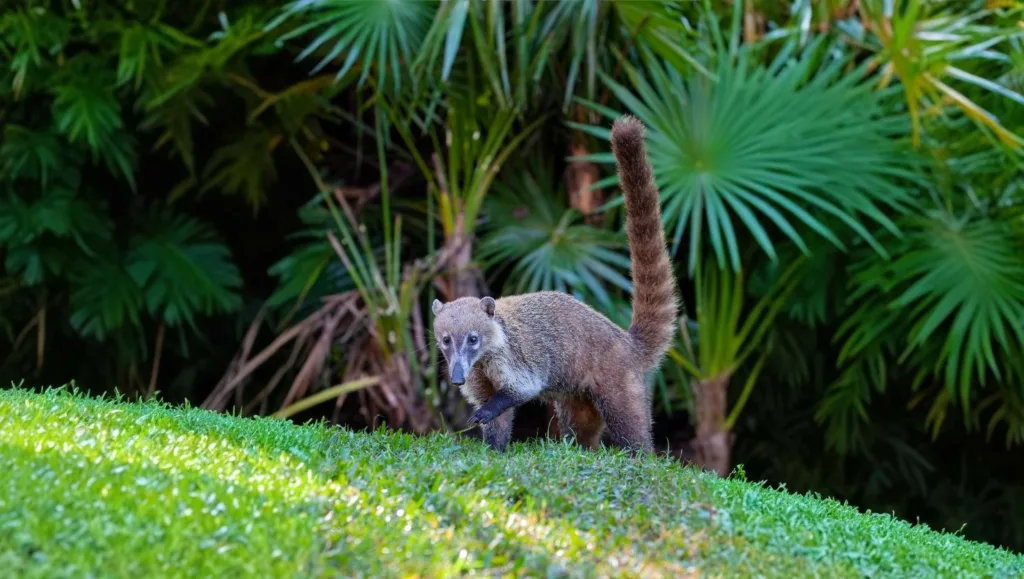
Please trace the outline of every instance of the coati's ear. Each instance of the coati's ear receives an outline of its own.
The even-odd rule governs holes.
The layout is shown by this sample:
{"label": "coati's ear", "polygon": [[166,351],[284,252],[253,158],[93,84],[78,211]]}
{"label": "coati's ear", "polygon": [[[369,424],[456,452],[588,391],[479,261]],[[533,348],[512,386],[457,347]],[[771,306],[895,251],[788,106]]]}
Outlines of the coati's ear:
{"label": "coati's ear", "polygon": [[432,302],[431,308],[434,315],[438,315],[442,311],[443,307],[443,303],[440,300],[436,299]]}
{"label": "coati's ear", "polygon": [[493,317],[495,310],[496,305],[495,300],[491,297],[485,297],[481,299],[481,305],[485,313],[489,316]]}

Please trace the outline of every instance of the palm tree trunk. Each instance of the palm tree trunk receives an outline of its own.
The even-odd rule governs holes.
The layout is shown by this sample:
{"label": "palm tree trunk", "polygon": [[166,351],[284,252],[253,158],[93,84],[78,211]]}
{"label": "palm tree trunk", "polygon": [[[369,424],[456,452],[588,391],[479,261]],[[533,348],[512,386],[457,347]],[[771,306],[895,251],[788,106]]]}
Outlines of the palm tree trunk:
{"label": "palm tree trunk", "polygon": [[[589,188],[600,179],[599,169],[594,163],[581,161],[571,161],[567,169],[568,173],[567,178],[569,189],[570,203],[572,207],[580,211],[586,218],[587,222],[593,225],[600,225],[601,217],[597,211],[604,201],[602,191]],[[585,145],[578,143],[571,145],[570,152],[571,156],[582,156],[589,153]]]}
{"label": "palm tree trunk", "polygon": [[697,380],[692,383],[696,424],[696,435],[694,441],[696,462],[708,470],[713,471],[723,477],[729,474],[731,467],[731,450],[733,435],[724,425],[727,406],[727,392],[730,375],[724,375],[702,380]]}
{"label": "palm tree trunk", "polygon": [[[571,206],[581,212],[586,218],[587,222],[593,225],[600,225],[601,217],[597,212],[604,201],[603,191],[590,188],[600,179],[600,170],[595,163],[584,161],[571,161],[567,168],[566,176],[569,192],[569,201]],[[586,144],[587,140],[586,135],[579,131],[574,131],[570,147],[570,156],[579,157],[589,154]],[[586,112],[582,106],[576,106],[576,117],[578,122],[584,122]],[[590,118],[592,123],[597,119]]]}
{"label": "palm tree trunk", "polygon": [[457,248],[448,266],[450,280],[449,285],[451,292],[450,299],[471,296],[477,296],[479,290],[475,273],[472,268],[472,242],[466,232],[464,216],[461,212],[456,219],[454,230],[447,241],[448,246]]}

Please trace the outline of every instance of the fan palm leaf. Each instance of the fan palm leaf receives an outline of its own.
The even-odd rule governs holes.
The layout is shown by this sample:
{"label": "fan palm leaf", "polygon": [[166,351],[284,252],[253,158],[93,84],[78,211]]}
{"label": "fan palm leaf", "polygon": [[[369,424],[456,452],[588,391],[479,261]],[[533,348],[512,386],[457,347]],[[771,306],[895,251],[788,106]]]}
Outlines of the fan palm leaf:
{"label": "fan palm leaf", "polygon": [[563,179],[559,178],[548,164],[535,161],[524,167],[516,167],[495,184],[493,194],[487,198],[485,214],[489,221],[488,231],[483,237],[478,256],[494,271],[502,264],[511,264],[504,290],[506,294],[546,290],[565,291],[582,291],[594,297],[605,307],[613,302],[607,286],[630,292],[631,286],[627,276],[630,266],[625,238],[618,232],[604,230],[582,223],[582,214],[566,206],[567,195]]}
{"label": "fan palm leaf", "polygon": [[[483,89],[478,93],[492,95],[500,106],[523,108],[533,104],[532,97],[547,98],[552,94],[541,89],[552,81],[565,86],[561,104],[567,108],[580,85],[587,98],[594,99],[597,88],[597,74],[607,53],[602,50],[611,27],[607,26],[611,3],[603,0],[582,0],[575,2],[535,2],[531,0],[455,0],[441,5],[414,66],[419,74],[434,73],[443,82],[460,81],[459,69],[479,69]],[[557,70],[557,79],[544,75]]]}
{"label": "fan palm leaf", "polygon": [[883,261],[866,258],[857,265],[852,282],[857,289],[850,298],[866,304],[884,302],[889,322],[885,324],[865,324],[861,316],[854,314],[839,328],[839,335],[845,339],[841,362],[855,356],[880,339],[887,326],[901,327],[906,338],[902,356],[911,359],[920,368],[919,381],[933,375],[944,383],[950,392],[958,394],[965,409],[969,406],[973,389],[991,374],[1001,378],[1006,365],[1000,361],[1017,356],[1024,344],[1024,267],[1019,260],[1024,244],[1008,222],[997,219],[939,217],[910,220],[905,238],[897,246],[893,260]]}
{"label": "fan palm leaf", "polygon": [[[715,70],[717,81],[695,74],[686,78],[671,66],[647,59],[646,73],[627,66],[633,89],[605,76],[605,81],[622,104],[648,126],[649,155],[662,193],[664,217],[672,235],[674,253],[688,228],[691,273],[703,242],[708,240],[721,267],[728,261],[737,270],[740,264],[741,235],[749,234],[773,261],[777,257],[771,229],[777,230],[807,254],[806,229],[844,248],[832,222],[843,223],[885,256],[886,252],[862,220],[867,219],[895,233],[897,229],[886,213],[903,209],[911,197],[896,181],[913,176],[892,137],[905,129],[905,122],[884,117],[881,94],[872,91],[865,66],[847,72],[847,59],[833,56],[819,39],[792,60],[793,45],[785,46],[770,66],[757,65],[749,48],[739,48],[735,59],[721,57]],[[578,125],[601,139],[609,138],[608,128]],[[586,156],[589,160],[610,164],[615,162],[610,152]],[[601,107],[594,107],[612,119],[620,113]],[[614,177],[598,185],[607,186],[616,181]]]}
{"label": "fan palm leaf", "polygon": [[423,44],[439,3],[429,0],[405,0],[393,1],[363,0],[297,0],[285,5],[280,16],[267,26],[271,29],[292,18],[302,19],[302,23],[281,37],[281,42],[316,31],[320,32],[302,51],[295,60],[300,61],[316,53],[326,52],[313,70],[314,74],[341,57],[345,58],[336,74],[336,79],[341,79],[358,65],[360,72],[359,85],[364,84],[372,70],[378,87],[400,89],[403,70],[411,66]]}

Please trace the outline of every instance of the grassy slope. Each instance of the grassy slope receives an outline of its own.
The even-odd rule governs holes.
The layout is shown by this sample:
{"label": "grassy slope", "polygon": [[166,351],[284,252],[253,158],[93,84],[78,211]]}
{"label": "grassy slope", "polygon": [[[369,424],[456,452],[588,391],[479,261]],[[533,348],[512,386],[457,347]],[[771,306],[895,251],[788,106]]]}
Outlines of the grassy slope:
{"label": "grassy slope", "polygon": [[703,575],[807,575],[1019,576],[1024,574],[1024,557],[879,515],[864,515],[832,501],[788,494],[748,483],[705,476],[663,459],[632,460],[618,452],[588,453],[561,443],[543,442],[516,447],[506,454],[491,453],[478,442],[439,435],[421,438],[386,433],[362,434],[320,427],[300,427],[280,421],[240,419],[196,410],[171,409],[157,404],[117,404],[53,391],[40,395],[18,390],[0,390],[0,569],[14,569],[17,576],[59,577],[102,576],[369,576],[450,575],[458,572],[574,576],[617,575],[677,576],[694,568]]}

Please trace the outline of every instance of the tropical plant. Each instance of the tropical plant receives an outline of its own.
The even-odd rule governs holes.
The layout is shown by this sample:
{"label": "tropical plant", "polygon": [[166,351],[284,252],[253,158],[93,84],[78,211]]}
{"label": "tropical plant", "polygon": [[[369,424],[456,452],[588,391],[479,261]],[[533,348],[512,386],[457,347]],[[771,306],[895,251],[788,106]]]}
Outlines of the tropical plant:
{"label": "tropical plant", "polygon": [[[725,477],[732,468],[731,451],[734,436],[733,429],[760,376],[764,364],[772,349],[764,346],[777,316],[796,285],[795,275],[802,261],[796,260],[784,271],[780,272],[769,293],[756,302],[751,310],[744,312],[745,280],[742,272],[734,273],[730,268],[720,269],[713,263],[707,262],[696,274],[696,332],[691,334],[687,325],[681,325],[685,347],[683,351],[671,350],[668,356],[691,374],[693,421],[696,432],[693,444],[697,463]],[[738,397],[729,410],[728,388],[732,379],[759,348],[761,353],[754,365],[745,371],[746,378]]]}
{"label": "tropical plant", "polygon": [[564,181],[556,176],[550,164],[551,156],[541,152],[506,172],[506,176],[494,184],[494,191],[485,204],[485,212],[489,217],[485,234],[481,237],[479,257],[496,274],[504,273],[500,268],[509,267],[502,293],[507,294],[551,290],[569,292],[580,290],[606,308],[612,304],[613,298],[607,286],[629,292],[632,287],[628,278],[629,258],[624,236],[619,232],[605,230],[580,222],[583,218],[577,210],[568,207],[569,198]]}
{"label": "tropical plant", "polygon": [[[479,294],[479,286],[472,268],[472,250],[474,236],[484,201],[502,165],[542,122],[543,118],[537,119],[515,133],[516,110],[505,108],[478,107],[457,97],[447,103],[446,117],[442,124],[426,127],[433,146],[429,162],[417,151],[411,132],[401,129],[402,123],[395,124],[427,182],[429,194],[436,199],[437,217],[442,227],[445,249],[453,254],[449,267],[451,278],[445,293],[450,298]],[[381,104],[386,107],[392,120],[397,119],[393,106]]]}
{"label": "tropical plant", "polygon": [[[823,36],[797,54],[793,42],[781,47],[770,66],[759,65],[753,47],[746,45],[729,51],[721,44],[714,82],[700,75],[685,77],[669,65],[659,64],[652,53],[647,52],[646,76],[639,69],[627,67],[633,90],[608,77],[605,81],[621,102],[647,125],[651,161],[664,198],[664,217],[675,249],[688,229],[688,254],[691,274],[698,265],[701,248],[709,244],[719,265],[739,270],[741,244],[751,237],[772,261],[778,257],[770,230],[778,231],[808,254],[812,250],[805,239],[808,231],[841,247],[833,221],[853,229],[880,253],[886,253],[862,218],[895,231],[885,210],[900,210],[910,199],[892,178],[908,175],[896,152],[901,120],[886,118],[880,93],[873,92],[864,67],[844,75],[845,59],[829,58],[833,52]],[[606,140],[609,129],[592,125],[584,129]],[[607,152],[588,157],[604,164],[615,161]],[[617,116],[617,111],[601,108],[606,117]],[[729,46],[737,46],[736,29]]]}
{"label": "tropical plant", "polygon": [[[126,390],[152,394],[160,381],[160,362],[167,337],[178,337],[177,353],[187,353],[187,342],[202,337],[201,319],[239,310],[241,277],[223,240],[209,225],[159,200],[169,192],[138,176],[140,144],[150,144],[140,127],[130,124],[132,100],[137,99],[144,110],[155,110],[146,97],[167,71],[165,60],[186,51],[206,49],[206,45],[163,23],[145,29],[129,15],[102,5],[80,9],[80,19],[60,10],[14,6],[0,17],[0,52],[9,64],[0,80],[0,102],[3,142],[0,148],[0,246],[11,294],[35,295],[31,309],[7,319],[21,328],[12,344],[17,351],[29,332],[35,332],[36,371],[44,371],[44,354],[57,351],[49,343],[70,340],[105,343],[117,353],[116,372],[104,377]],[[24,370],[19,352],[13,352],[4,371],[16,376]],[[112,37],[115,30],[125,30],[122,40]],[[148,373],[136,371],[140,364],[149,364]]]}
{"label": "tropical plant", "polygon": [[[350,392],[359,396],[360,409],[369,425],[380,412],[388,416],[391,426],[407,425],[420,433],[434,426],[436,415],[421,406],[430,403],[437,404],[440,396],[426,392],[427,372],[434,367],[429,357],[418,295],[434,270],[430,263],[409,264],[402,273],[397,269],[387,269],[380,263],[401,264],[401,219],[395,219],[395,242],[383,250],[389,254],[383,261],[342,195],[337,189],[333,195],[320,195],[306,208],[305,219],[311,230],[322,235],[346,271],[349,290],[320,297],[321,307],[282,332],[268,347],[250,357],[251,346],[263,321],[262,317],[248,330],[251,337],[219,384],[204,402],[204,407],[223,410],[235,394],[244,402],[243,411],[266,410],[270,396],[289,371],[298,366],[290,387],[278,403],[278,415],[287,416],[333,398],[338,410]],[[291,341],[293,350],[286,361],[275,371],[270,381],[254,396],[243,391],[255,371]],[[303,294],[320,281],[326,265],[315,265],[303,285]],[[310,394],[326,376],[339,376],[341,383],[316,394]],[[278,291],[277,300],[293,290],[289,279]],[[308,256],[316,245],[307,245],[300,253]],[[278,265],[292,266],[288,258]]]}
{"label": "tropical plant", "polygon": [[1004,18],[1005,7],[996,7],[984,2],[970,2],[969,8],[961,3],[911,1],[900,5],[880,0],[867,0],[860,3],[863,24],[872,34],[869,41],[877,44],[874,62],[881,65],[884,84],[897,77],[906,96],[908,111],[914,127],[913,136],[915,146],[921,144],[922,114],[933,115],[943,114],[944,104],[949,103],[959,112],[990,131],[1004,144],[1019,147],[1024,141],[1001,124],[998,118],[951,84],[955,83],[986,91],[1024,106],[1024,96],[1011,88],[969,71],[979,69],[998,70],[1007,56],[998,50],[999,45],[1021,37],[1012,18]]}
{"label": "tropical plant", "polygon": [[349,2],[342,0],[319,2],[308,0],[296,0],[286,5],[279,16],[267,26],[273,29],[289,19],[300,23],[279,37],[280,43],[315,32],[316,36],[295,59],[301,61],[314,53],[323,56],[311,72],[316,73],[343,55],[344,60],[334,77],[339,80],[351,71],[358,71],[360,86],[372,77],[378,88],[400,90],[404,73],[416,57],[437,11],[438,3],[433,1],[413,2]]}
{"label": "tropical plant", "polygon": [[[687,366],[693,376],[696,460],[725,475],[730,467],[731,429],[737,414],[727,415],[728,382],[767,332],[792,285],[788,275],[752,311],[768,310],[764,319],[749,318],[741,330],[739,323],[745,293],[740,254],[749,239],[775,262],[778,256],[772,237],[780,233],[805,254],[813,253],[805,234],[811,232],[841,248],[845,246],[833,230],[837,222],[846,225],[882,255],[886,253],[862,218],[896,231],[888,213],[902,211],[911,199],[893,180],[911,174],[894,154],[901,125],[884,115],[883,96],[872,90],[867,69],[842,72],[848,61],[831,57],[833,47],[822,36],[800,50],[794,39],[784,43],[768,66],[759,64],[766,44],[740,44],[739,9],[737,4],[726,44],[716,21],[711,24],[716,55],[708,68],[716,71],[714,80],[699,73],[689,75],[659,62],[652,51],[642,50],[645,74],[631,64],[624,65],[634,89],[607,77],[605,81],[619,101],[648,125],[650,156],[663,197],[665,222],[673,233],[673,247],[678,249],[688,228],[689,272],[696,273],[696,307],[700,339],[699,361],[686,362],[685,351],[673,351],[672,360]],[[750,372],[734,411],[741,410],[762,366],[759,362]],[[610,133],[603,126],[573,124],[578,128],[606,140]],[[587,155],[592,162],[613,163],[609,153]],[[590,102],[610,120],[620,113]],[[703,263],[706,253],[716,265]],[[762,324],[755,333],[751,324]]]}

